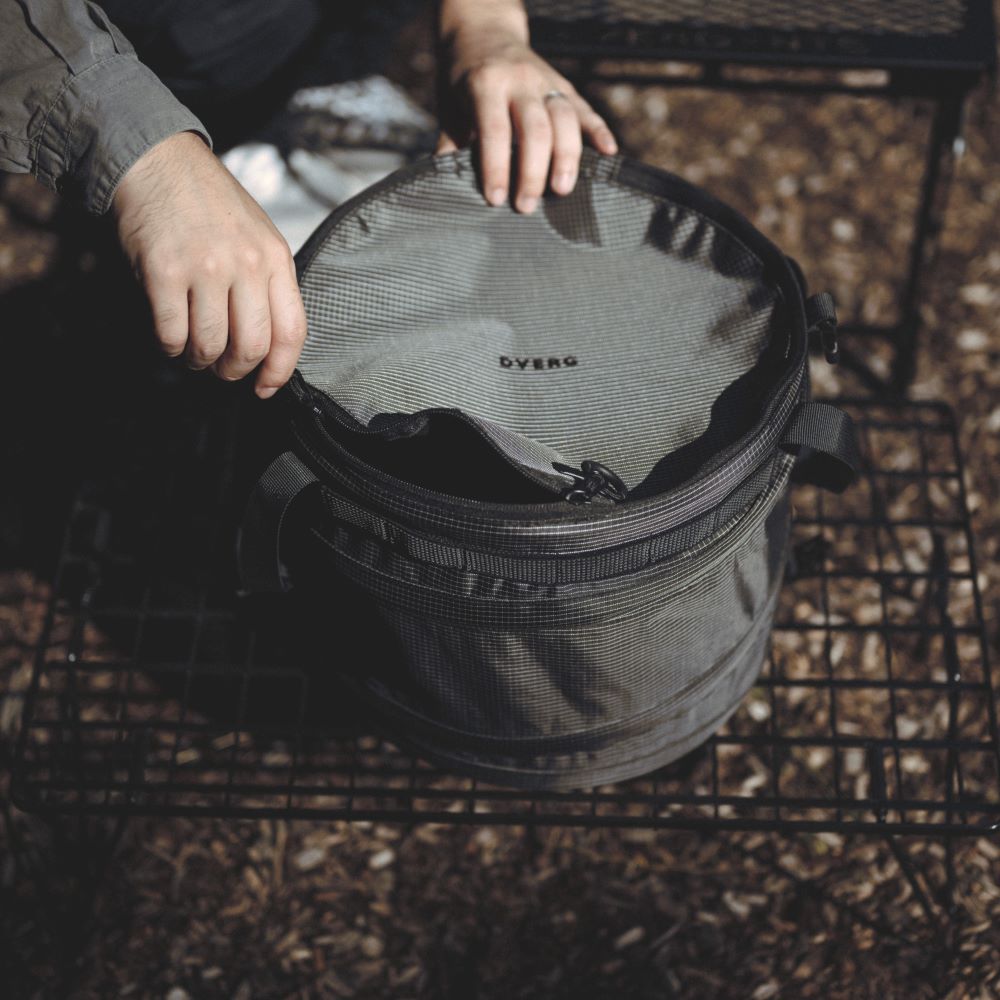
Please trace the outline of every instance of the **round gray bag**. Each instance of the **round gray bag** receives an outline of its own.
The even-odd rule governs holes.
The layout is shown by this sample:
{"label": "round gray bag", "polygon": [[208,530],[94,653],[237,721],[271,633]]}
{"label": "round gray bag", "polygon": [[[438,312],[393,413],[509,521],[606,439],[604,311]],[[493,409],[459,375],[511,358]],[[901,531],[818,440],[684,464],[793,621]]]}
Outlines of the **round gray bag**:
{"label": "round gray bag", "polygon": [[682,180],[639,163],[587,153],[573,194],[547,197],[533,216],[485,205],[468,152],[427,160],[389,177],[337,210],[302,249],[297,260],[310,329],[296,374],[273,409],[287,441],[248,499],[237,555],[247,592],[307,587],[329,632],[329,665],[376,707],[392,733],[432,758],[496,782],[532,788],[578,787],[624,779],[676,759],[718,729],[754,682],[764,659],[788,546],[791,474],[840,490],[852,480],[857,463],[850,420],[835,407],[808,400],[807,341],[812,330],[835,353],[833,304],[825,294],[805,301],[797,267],[740,215]]}

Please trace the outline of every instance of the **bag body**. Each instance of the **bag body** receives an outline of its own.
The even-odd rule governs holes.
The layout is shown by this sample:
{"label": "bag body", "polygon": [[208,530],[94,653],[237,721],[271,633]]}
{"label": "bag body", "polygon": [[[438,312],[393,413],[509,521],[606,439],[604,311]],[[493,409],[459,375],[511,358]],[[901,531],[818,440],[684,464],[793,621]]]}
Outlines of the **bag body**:
{"label": "bag body", "polygon": [[737,213],[675,177],[637,163],[587,152],[572,196],[547,199],[533,218],[483,204],[468,153],[429,160],[398,172],[335,212],[296,258],[310,329],[296,375],[279,397],[288,442],[250,495],[237,554],[245,590],[308,588],[316,613],[339,623],[330,665],[379,710],[393,732],[435,760],[495,782],[536,789],[579,787],[621,780],[670,762],[702,742],[727,719],[759,674],[766,652],[789,541],[789,483],[793,473],[841,490],[858,463],[849,419],[833,406],[809,400],[807,351],[810,328],[833,350],[830,298],[805,299],[796,266]]}

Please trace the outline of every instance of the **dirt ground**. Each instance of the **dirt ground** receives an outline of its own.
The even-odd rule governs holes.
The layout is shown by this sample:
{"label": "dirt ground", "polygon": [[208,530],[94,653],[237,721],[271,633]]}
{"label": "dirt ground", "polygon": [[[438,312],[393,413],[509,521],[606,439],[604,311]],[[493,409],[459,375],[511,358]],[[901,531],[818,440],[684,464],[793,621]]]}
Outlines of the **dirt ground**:
{"label": "dirt ground", "polygon": [[[995,837],[956,842],[957,906],[954,943],[941,922],[925,920],[887,842],[865,837],[666,833],[490,828],[160,819],[132,821],[94,888],[88,883],[108,830],[96,823],[89,846],[70,828],[54,827],[5,806],[0,829],[0,980],[4,996],[200,998],[565,998],[941,998],[971,1000],[1000,996],[1000,842]],[[926,106],[851,96],[796,96],[611,84],[595,88],[630,154],[684,175],[740,209],[802,264],[813,288],[833,291],[843,317],[876,323],[893,319],[916,206],[930,112]],[[992,92],[974,98],[938,254],[923,301],[924,334],[912,396],[949,401],[957,411],[994,664],[1000,662],[1000,173],[1000,109]],[[55,224],[56,199],[25,178],[14,178],[0,197],[0,293],[8,295],[48,274],[67,239]],[[45,592],[45,576],[14,558],[0,562],[0,748],[13,732]],[[933,886],[943,879],[943,845],[917,839],[907,844]],[[396,66],[396,75],[426,98],[427,52]],[[844,372],[824,375],[824,389],[859,389]],[[16,357],[15,330],[0,329],[6,358]],[[92,265],[87,246],[73,249],[83,270]],[[885,349],[869,345],[876,364],[884,364]]]}

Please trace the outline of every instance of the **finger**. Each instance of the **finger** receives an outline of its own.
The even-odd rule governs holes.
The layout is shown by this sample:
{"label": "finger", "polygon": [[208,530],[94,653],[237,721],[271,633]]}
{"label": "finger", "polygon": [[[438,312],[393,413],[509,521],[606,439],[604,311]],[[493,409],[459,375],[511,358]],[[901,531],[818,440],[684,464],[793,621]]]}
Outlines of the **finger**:
{"label": "finger", "polygon": [[207,368],[219,358],[226,348],[229,325],[229,283],[201,282],[195,284],[190,293],[189,310],[189,336],[184,354],[188,366],[196,370]]}
{"label": "finger", "polygon": [[519,141],[518,184],[515,204],[518,210],[525,213],[532,212],[545,189],[552,149],[552,126],[549,114],[542,101],[535,97],[516,101],[512,108],[514,124]]}
{"label": "finger", "polygon": [[435,155],[441,155],[458,151],[458,146],[454,139],[446,132],[442,131],[439,136],[435,151]]}
{"label": "finger", "polygon": [[578,97],[574,100],[583,132],[598,151],[607,155],[615,155],[619,150],[616,139],[603,118],[594,111],[586,101]]}
{"label": "finger", "polygon": [[233,285],[229,292],[229,336],[225,351],[212,367],[217,376],[228,381],[240,379],[256,368],[268,352],[271,336],[271,320],[267,281],[266,276],[247,276]]}
{"label": "finger", "polygon": [[551,169],[551,187],[557,194],[568,194],[573,188],[576,182],[582,148],[581,122],[569,99],[552,96],[546,102],[552,125],[553,139]]}
{"label": "finger", "polygon": [[475,112],[479,141],[480,166],[485,197],[488,203],[495,206],[503,204],[508,198],[511,154],[512,130],[506,95],[496,89],[475,91]]}
{"label": "finger", "polygon": [[170,357],[177,357],[183,353],[188,339],[189,314],[187,288],[182,284],[170,284],[154,281],[147,286],[147,295],[150,305],[156,338],[162,350]]}
{"label": "finger", "polygon": [[273,275],[269,287],[269,297],[271,321],[271,336],[269,350],[257,378],[255,390],[260,398],[267,399],[289,380],[296,366],[306,336],[306,317],[293,268],[288,271]]}

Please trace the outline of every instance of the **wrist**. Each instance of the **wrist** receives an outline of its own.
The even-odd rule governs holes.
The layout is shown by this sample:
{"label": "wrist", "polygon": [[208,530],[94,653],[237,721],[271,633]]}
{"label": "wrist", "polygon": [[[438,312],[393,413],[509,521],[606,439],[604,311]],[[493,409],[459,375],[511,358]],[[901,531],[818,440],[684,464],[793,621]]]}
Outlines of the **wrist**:
{"label": "wrist", "polygon": [[438,27],[441,41],[447,46],[454,48],[472,42],[487,39],[494,43],[529,45],[528,17],[523,3],[519,0],[441,0],[439,7]]}
{"label": "wrist", "polygon": [[184,162],[190,164],[192,160],[206,153],[212,156],[207,144],[200,134],[192,131],[181,131],[173,134],[154,144],[134,162],[124,175],[116,188],[111,205],[112,211],[119,216],[128,209],[130,203],[148,192],[150,185],[157,185],[159,180],[169,169],[171,163]]}

